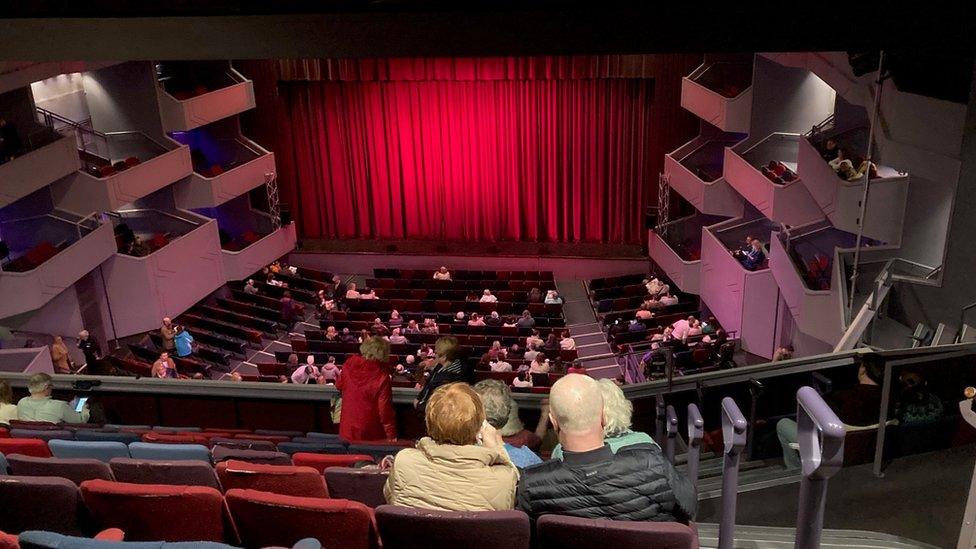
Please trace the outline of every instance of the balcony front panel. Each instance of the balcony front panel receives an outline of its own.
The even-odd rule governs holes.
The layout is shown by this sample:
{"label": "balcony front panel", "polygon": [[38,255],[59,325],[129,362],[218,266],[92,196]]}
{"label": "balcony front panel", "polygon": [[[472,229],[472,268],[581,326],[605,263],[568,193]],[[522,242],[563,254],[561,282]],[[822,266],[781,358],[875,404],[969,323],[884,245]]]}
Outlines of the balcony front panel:
{"label": "balcony front panel", "polygon": [[115,238],[111,224],[105,223],[33,269],[25,272],[0,272],[0,314],[0,319],[37,309],[65,290],[114,254],[116,249]]}
{"label": "balcony front panel", "polygon": [[696,82],[690,78],[686,77],[682,79],[681,98],[681,106],[706,122],[726,132],[744,133],[749,132],[752,103],[752,90],[751,86],[734,98],[728,98]]}
{"label": "balcony front panel", "polygon": [[175,239],[147,256],[138,257],[117,253],[106,263],[104,271],[113,318],[120,337],[157,329],[161,318],[167,316],[174,317],[185,311],[224,284],[223,265],[216,220],[209,220],[190,232]]}
{"label": "balcony front panel", "polygon": [[178,147],[142,162],[125,170],[103,178],[97,178],[83,171],[76,171],[73,175],[57,183],[53,188],[55,201],[59,208],[75,211],[111,211],[133,202],[190,175],[193,171],[188,146]]}
{"label": "balcony front panel", "polygon": [[838,277],[835,271],[832,276],[831,290],[812,290],[807,287],[803,278],[779,238],[773,237],[770,242],[770,268],[784,300],[788,306],[798,329],[802,332],[832,346],[838,342],[843,332],[843,305],[839,290]]}
{"label": "balcony front panel", "polygon": [[665,156],[665,164],[664,171],[668,174],[670,187],[677,192],[695,207],[701,213],[731,217],[737,217],[743,214],[743,198],[731,188],[724,178],[709,182],[703,181],[670,154]]}
{"label": "balcony front panel", "polygon": [[776,184],[765,176],[733,149],[726,149],[724,169],[725,178],[734,190],[740,194],[765,216],[774,221],[795,226],[805,225],[822,219],[824,215],[816,203],[799,180],[783,184]]}
{"label": "balcony front panel", "polygon": [[273,153],[267,152],[265,154],[214,177],[207,177],[195,172],[187,179],[179,182],[174,188],[177,206],[184,209],[208,208],[217,206],[241,195],[265,183],[266,179],[266,174],[275,171],[275,159]]}
{"label": "balcony front panel", "polygon": [[73,134],[61,138],[0,165],[0,207],[3,207],[77,171],[81,166]]}
{"label": "balcony front panel", "polygon": [[191,130],[246,111],[255,108],[255,99],[252,81],[247,80],[233,85],[181,100],[171,95],[161,87],[157,87],[157,95],[163,127],[166,132],[183,131]]}
{"label": "balcony front panel", "polygon": [[703,301],[725,330],[736,333],[741,340],[742,348],[751,353],[768,358],[772,358],[778,289],[769,269],[747,271],[713,233],[707,229],[702,234],[702,253],[700,277],[700,294]]}
{"label": "balcony front panel", "polygon": [[227,281],[236,280],[242,280],[252,275],[268,264],[290,252],[295,248],[296,238],[296,229],[294,223],[290,223],[271,233],[243,249],[238,251],[222,250],[224,270],[224,274]]}
{"label": "balcony front panel", "polygon": [[701,260],[689,261],[683,259],[654,231],[649,231],[649,253],[652,260],[665,271],[668,276],[683,293],[700,294],[699,282],[701,267]]}
{"label": "balcony front panel", "polygon": [[[804,186],[834,227],[853,233],[858,231],[859,206],[863,193],[863,180],[850,182],[840,178],[821,156],[814,146],[806,139],[801,139],[799,144],[797,172]],[[880,177],[871,180],[863,232],[866,237],[895,245],[901,241],[908,192],[909,176],[897,174],[889,168],[880,167]]]}

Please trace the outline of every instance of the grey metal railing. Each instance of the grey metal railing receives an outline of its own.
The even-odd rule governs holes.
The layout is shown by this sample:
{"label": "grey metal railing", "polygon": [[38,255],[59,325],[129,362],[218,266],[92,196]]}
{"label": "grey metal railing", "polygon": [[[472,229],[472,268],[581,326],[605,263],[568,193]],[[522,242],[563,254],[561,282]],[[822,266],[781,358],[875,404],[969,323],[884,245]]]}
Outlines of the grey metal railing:
{"label": "grey metal railing", "polygon": [[675,409],[671,404],[666,407],[666,439],[665,450],[666,458],[673,464],[675,461],[675,447],[678,430],[678,418]]}
{"label": "grey metal railing", "polygon": [[724,447],[721,505],[721,516],[719,530],[718,549],[733,549],[734,545],[735,519],[736,511],[739,466],[741,454],[746,444],[747,421],[739,408],[731,397],[725,397],[722,401],[722,427]]}
{"label": "grey metal railing", "polygon": [[687,475],[696,488],[698,483],[701,446],[704,432],[704,422],[697,404],[689,403],[687,410],[688,445],[687,460]]}
{"label": "grey metal railing", "polygon": [[656,421],[655,438],[658,443],[665,440],[666,432],[666,407],[663,394],[655,395],[656,407]]}
{"label": "grey metal railing", "polygon": [[802,475],[799,494],[797,526],[795,545],[796,549],[818,549],[820,545],[826,496],[827,482],[843,466],[845,426],[814,388],[804,386],[797,391],[797,431]]}

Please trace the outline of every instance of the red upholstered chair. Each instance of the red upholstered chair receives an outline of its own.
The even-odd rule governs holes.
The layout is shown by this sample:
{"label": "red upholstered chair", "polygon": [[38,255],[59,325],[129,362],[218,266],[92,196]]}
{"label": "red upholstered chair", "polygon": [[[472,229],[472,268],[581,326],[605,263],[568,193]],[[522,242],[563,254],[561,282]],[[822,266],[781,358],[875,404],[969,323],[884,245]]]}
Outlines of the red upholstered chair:
{"label": "red upholstered chair", "polygon": [[282,442],[289,442],[292,438],[287,436],[273,435],[244,434],[243,434],[235,434],[232,438],[241,439],[245,439],[255,441],[264,441],[276,444]]}
{"label": "red upholstered chair", "polygon": [[[241,434],[252,433],[253,431],[249,429],[229,428],[204,428],[202,432],[207,433],[235,434]],[[261,433],[255,433],[258,434],[263,434]]]}
{"label": "red upholstered chair", "polygon": [[348,467],[330,467],[323,472],[331,497],[338,499],[346,499],[359,502],[372,508],[377,507],[386,503],[383,489],[388,477],[388,472],[375,469],[360,469]]}
{"label": "red upholstered chair", "polygon": [[173,461],[133,459],[129,458],[113,458],[110,463],[111,469],[115,479],[120,482],[136,484],[156,484],[211,487],[220,491],[221,487],[213,468],[210,463],[196,460],[177,460]]}
{"label": "red upholstered chair", "polygon": [[299,452],[292,455],[292,462],[297,466],[311,467],[321,473],[331,467],[349,467],[359,462],[363,461],[374,462],[372,456],[363,454],[327,454]]}
{"label": "red upholstered chair", "polygon": [[0,530],[10,533],[18,533],[29,530],[46,530],[68,535],[84,535],[92,532],[90,522],[77,485],[66,478],[38,476],[0,476]]}
{"label": "red upholstered chair", "polygon": [[87,505],[98,528],[119,528],[126,532],[126,540],[131,541],[207,541],[222,542],[229,536],[233,542],[234,535],[226,536],[224,504],[219,490],[207,487],[134,484],[97,480],[82,482],[81,490],[84,501]]}
{"label": "red upholstered chair", "polygon": [[0,531],[0,549],[19,549],[18,537],[16,535],[8,534],[4,532]]}
{"label": "red upholstered chair", "polygon": [[42,421],[30,421],[11,419],[9,423],[11,429],[49,430],[63,430],[62,426],[54,423]]}
{"label": "red upholstered chair", "polygon": [[[431,549],[453,549],[459,547],[502,547],[516,549],[529,547],[530,529],[528,516],[520,511],[453,512],[383,505],[376,509],[376,520],[384,549],[402,549],[420,547]],[[598,544],[593,547],[604,547]]]}
{"label": "red upholstered chair", "polygon": [[0,428],[0,438],[10,438],[9,431],[7,428],[1,427]]}
{"label": "red upholstered chair", "polygon": [[43,458],[20,455],[11,455],[6,458],[13,475],[18,476],[29,476],[58,477],[67,479],[78,485],[87,480],[99,479],[108,480],[114,480],[113,474],[107,463],[96,459],[51,458]]}
{"label": "red upholstered chair", "polygon": [[226,494],[227,504],[243,545],[247,547],[291,546],[303,538],[316,538],[325,549],[371,549],[379,546],[372,514],[369,508],[360,503],[341,499],[325,499],[288,496],[253,490],[230,489]]}
{"label": "red upholstered chair", "polygon": [[310,467],[267,465],[234,460],[219,462],[216,467],[217,474],[224,489],[250,489],[300,497],[309,497],[328,498],[329,494],[322,476],[320,472]]}
{"label": "red upholstered chair", "polygon": [[149,432],[142,435],[143,442],[151,443],[174,444],[194,444],[209,445],[209,437],[205,436],[201,433],[193,433],[169,434],[154,432]]}
{"label": "red upholstered chair", "polygon": [[220,446],[215,446],[212,450],[212,458],[215,463],[219,463],[223,461],[236,460],[252,463],[275,465],[292,465],[292,460],[288,454],[281,452],[239,449]]}
{"label": "red upholstered chair", "polygon": [[39,439],[17,438],[0,439],[0,454],[8,455],[13,454],[18,454],[37,457],[53,457],[45,441]]}
{"label": "red upholstered chair", "polygon": [[537,534],[540,548],[591,548],[595,546],[610,547],[617,549],[645,549],[651,547],[658,549],[697,549],[700,545],[695,527],[675,522],[641,522],[602,520],[553,515],[544,515],[537,520]]}

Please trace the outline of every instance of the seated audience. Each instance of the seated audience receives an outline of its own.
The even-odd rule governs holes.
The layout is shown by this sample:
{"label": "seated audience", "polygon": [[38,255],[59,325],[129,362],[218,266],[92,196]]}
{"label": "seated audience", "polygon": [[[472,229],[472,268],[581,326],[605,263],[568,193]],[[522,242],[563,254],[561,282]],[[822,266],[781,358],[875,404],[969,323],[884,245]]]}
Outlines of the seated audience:
{"label": "seated audience", "polygon": [[505,349],[502,346],[501,341],[497,340],[494,340],[491,346],[486,354],[489,359],[494,359],[500,356],[504,357],[507,354]]}
{"label": "seated audience", "polygon": [[164,351],[160,355],[158,359],[153,363],[152,370],[152,377],[157,378],[178,378],[177,370],[174,360],[170,357],[169,353]]}
{"label": "seated audience", "polygon": [[416,320],[411,319],[404,328],[403,331],[404,334],[410,334],[412,335],[421,333],[421,327],[417,324]]}
{"label": "seated audience", "polygon": [[333,356],[329,356],[326,363],[322,367],[320,370],[320,375],[319,379],[324,383],[334,383],[340,374],[341,371],[339,367],[336,363],[336,358]]}
{"label": "seated audience", "polygon": [[55,372],[61,374],[68,374],[72,373],[72,366],[67,347],[61,336],[54,336],[54,341],[50,347],[51,358],[55,368]]}
{"label": "seated audience", "polygon": [[684,338],[682,338],[684,342],[689,338],[696,337],[702,335],[701,322],[697,319],[693,319],[690,323],[687,331]]}
{"label": "seated audience", "polygon": [[679,302],[678,298],[674,296],[669,293],[666,293],[660,297],[658,301],[661,305],[661,306],[666,307],[675,305]]}
{"label": "seated audience", "polygon": [[259,291],[254,280],[255,279],[248,279],[243,289],[244,293],[253,295],[258,294]]}
{"label": "seated audience", "polygon": [[407,338],[401,334],[400,328],[394,328],[389,338],[389,343],[396,345],[404,344],[408,343]]}
{"label": "seated audience", "polygon": [[286,367],[287,365],[289,371],[293,373],[299,366],[299,359],[298,354],[292,353],[288,357],[286,363]]}
{"label": "seated audience", "polygon": [[[500,432],[508,423],[512,408],[516,405],[511,395],[511,391],[507,385],[498,380],[491,379],[478,382],[473,388],[480,398],[485,408],[486,421],[492,427]],[[504,441],[504,448],[510,459],[515,466],[522,468],[542,462],[539,456],[526,446],[515,446]]]}
{"label": "seated audience", "polygon": [[697,500],[693,484],[669,463],[658,446],[648,443],[625,446],[614,453],[604,441],[605,414],[600,385],[588,376],[569,374],[556,382],[551,389],[549,416],[558,435],[563,455],[562,460],[554,459],[524,469],[518,487],[516,508],[525,512],[533,519],[545,514],[556,514],[598,519],[642,521],[678,521],[687,523],[694,518]]}
{"label": "seated audience", "polygon": [[[618,385],[609,379],[602,379],[597,381],[603,398],[604,430],[604,441],[615,454],[622,448],[634,444],[651,444],[659,446],[648,434],[631,430],[633,410],[633,404],[627,399]],[[557,444],[554,448],[551,455],[552,459],[563,459],[562,444]]]}
{"label": "seated audience", "polygon": [[431,509],[453,511],[483,511],[512,509],[518,473],[505,450],[502,438],[496,429],[486,422],[485,409],[477,393],[465,383],[451,383],[439,387],[430,397],[424,414],[429,436],[421,439],[415,449],[408,448],[397,453],[384,489],[385,498],[388,504]]}
{"label": "seated audience", "polygon": [[525,343],[526,347],[538,347],[543,345],[544,341],[541,337],[541,332],[537,329],[533,329],[530,335],[526,337]]}
{"label": "seated audience", "polygon": [[524,360],[532,362],[531,361],[535,360],[537,356],[541,353],[534,344],[527,347],[527,349],[522,355]]}
{"label": "seated audience", "polygon": [[348,327],[343,328],[340,340],[343,343],[357,343],[358,339],[355,334],[352,333]]}
{"label": "seated audience", "polygon": [[326,329],[324,336],[324,340],[331,342],[337,342],[340,337],[339,333],[335,327],[330,325]]}
{"label": "seated audience", "polygon": [[541,401],[542,406],[538,422],[534,431],[527,430],[520,419],[518,403],[513,400],[508,420],[500,430],[505,443],[517,447],[526,447],[534,452],[538,452],[548,432],[548,400]]}
{"label": "seated audience", "polygon": [[390,319],[388,325],[391,330],[395,328],[400,328],[403,324],[403,320],[398,311],[393,309],[390,314]]}
{"label": "seated audience", "polygon": [[739,258],[740,262],[748,270],[752,271],[762,268],[765,261],[766,257],[761,240],[755,239],[752,243],[752,249],[748,252]]}
{"label": "seated audience", "polygon": [[321,374],[319,369],[315,364],[314,356],[310,354],[307,356],[305,365],[298,368],[292,373],[291,378],[292,383],[297,384],[313,384],[318,383],[318,380]]}
{"label": "seated audience", "polygon": [[389,364],[390,354],[390,343],[382,338],[373,336],[367,339],[360,347],[360,354],[348,357],[336,382],[336,388],[340,391],[342,398],[342,411],[340,416],[339,435],[347,441],[368,440],[397,439],[396,419],[392,401],[392,389]]}
{"label": "seated audience", "polygon": [[477,313],[473,313],[467,323],[470,326],[485,326],[486,324],[481,315]]}
{"label": "seated audience", "polygon": [[527,303],[543,303],[543,296],[540,289],[538,287],[534,287],[528,292],[527,299]]}
{"label": "seated audience", "polygon": [[460,311],[455,314],[454,320],[454,324],[459,325],[466,324],[466,316],[464,312]]}
{"label": "seated audience", "polygon": [[476,292],[472,291],[471,291],[466,294],[465,298],[465,302],[473,303],[475,302],[479,302],[480,300],[479,296]]}
{"label": "seated audience", "polygon": [[647,306],[642,304],[635,314],[636,319],[643,322],[651,319],[655,316],[653,312],[651,312]]}
{"label": "seated audience", "polygon": [[[869,353],[861,356],[857,376],[858,383],[852,388],[833,392],[823,398],[844,424],[854,426],[869,426],[877,424],[882,395],[881,385],[883,381],[884,369],[884,360],[880,355]],[[801,464],[798,452],[791,447],[791,443],[796,443],[798,439],[796,420],[785,418],[776,423],[776,432],[783,450],[784,463],[788,469],[798,469]]]}
{"label": "seated audience", "polygon": [[375,290],[371,289],[367,289],[366,291],[361,293],[359,297],[362,300],[373,300],[378,299],[377,295],[375,294]]}
{"label": "seated audience", "polygon": [[779,347],[775,349],[771,362],[779,361],[788,360],[793,358],[793,350],[792,346],[786,345],[788,346]]}
{"label": "seated audience", "polygon": [[495,303],[498,301],[497,297],[493,295],[489,289],[485,289],[479,301],[483,303]]}
{"label": "seated audience", "polygon": [[630,320],[628,324],[627,331],[632,332],[644,332],[647,328],[639,319],[635,318]]}
{"label": "seated audience", "polygon": [[531,328],[535,326],[535,320],[529,310],[524,310],[519,318],[516,322],[516,326],[520,328]]}
{"label": "seated audience", "polygon": [[435,344],[436,363],[431,371],[427,382],[421,390],[414,404],[417,409],[423,410],[434,391],[440,386],[457,382],[467,382],[471,376],[471,372],[461,359],[461,350],[457,338],[449,336],[439,338]]}
{"label": "seated audience", "polygon": [[945,412],[945,408],[941,399],[928,388],[928,383],[919,372],[909,370],[903,372],[899,377],[899,382],[901,386],[901,392],[895,405],[895,417],[901,426],[923,425],[933,423],[943,419]]}
{"label": "seated audience", "polygon": [[351,299],[360,299],[361,295],[356,288],[356,283],[350,282],[347,286],[347,290],[344,297],[348,300]]}
{"label": "seated audience", "polygon": [[442,280],[451,281],[451,275],[446,266],[441,266],[433,275],[433,280]]}
{"label": "seated audience", "polygon": [[652,297],[659,297],[663,292],[665,284],[660,281],[657,277],[654,277],[649,280],[645,279],[643,282],[647,290],[648,294]]}
{"label": "seated audience", "polygon": [[548,290],[544,302],[546,304],[563,304],[563,299],[556,290]]}
{"label": "seated audience", "polygon": [[484,319],[487,326],[502,326],[502,320],[498,312],[499,311],[491,311],[490,315]]}
{"label": "seated audience", "polygon": [[740,258],[750,251],[751,251],[752,247],[752,243],[754,239],[750,234],[745,237],[744,245],[736,249],[730,251],[733,257]]}
{"label": "seated audience", "polygon": [[421,333],[426,334],[439,334],[439,328],[433,319],[429,318],[425,318],[422,325],[421,329]]}
{"label": "seated audience", "polygon": [[717,319],[713,316],[709,316],[701,325],[702,333],[707,335],[715,333],[717,325]]}
{"label": "seated audience", "polygon": [[31,376],[28,380],[28,390],[30,395],[19,400],[17,406],[17,418],[21,421],[34,421],[56,423],[84,423],[88,421],[90,412],[87,403],[81,412],[76,412],[73,406],[66,402],[52,399],[53,384],[51,376],[45,373],[38,373]]}
{"label": "seated audience", "polygon": [[818,150],[825,161],[829,162],[836,158],[838,154],[838,142],[833,138],[827,138],[818,148]]}
{"label": "seated audience", "polygon": [[503,357],[499,356],[490,360],[490,370],[493,372],[512,372],[512,365],[508,362],[507,362]]}
{"label": "seated audience", "polygon": [[853,169],[853,165],[849,157],[849,151],[845,148],[838,148],[836,157],[832,160],[828,162],[829,166],[837,172],[840,172],[841,166],[845,166],[850,169]]}
{"label": "seated audience", "polygon": [[560,351],[560,343],[555,333],[551,331],[542,348],[545,351]]}
{"label": "seated audience", "polygon": [[383,337],[387,336],[390,332],[388,328],[383,324],[380,318],[374,318],[373,322],[369,329],[369,333],[372,335]]}
{"label": "seated audience", "polygon": [[9,383],[5,380],[0,379],[0,424],[9,425],[10,420],[18,420],[18,409],[17,405],[12,403],[13,396],[12,389]]}
{"label": "seated audience", "polygon": [[550,370],[550,363],[543,353],[539,353],[532,361],[529,367],[529,374],[548,374]]}
{"label": "seated audience", "polygon": [[560,349],[565,350],[576,350],[576,343],[574,339],[570,335],[569,331],[562,331],[559,343]]}
{"label": "seated audience", "polygon": [[528,371],[528,369],[523,370],[520,368],[519,374],[512,381],[512,386],[516,388],[531,388],[533,384],[531,376]]}

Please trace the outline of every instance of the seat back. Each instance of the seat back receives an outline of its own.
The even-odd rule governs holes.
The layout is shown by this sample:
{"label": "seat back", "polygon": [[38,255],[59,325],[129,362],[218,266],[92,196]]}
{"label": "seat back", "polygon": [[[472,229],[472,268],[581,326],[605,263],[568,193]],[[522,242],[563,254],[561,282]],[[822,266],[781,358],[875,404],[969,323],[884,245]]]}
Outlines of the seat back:
{"label": "seat back", "polygon": [[364,461],[374,463],[372,456],[365,454],[332,454],[310,453],[299,452],[292,455],[292,461],[294,465],[310,467],[315,469],[321,473],[331,467],[349,467],[357,463]]}
{"label": "seat back", "polygon": [[10,432],[11,437],[18,438],[29,438],[40,439],[46,441],[57,440],[73,440],[75,435],[71,431],[65,430],[35,429],[28,429],[12,428]]}
{"label": "seat back", "polygon": [[129,450],[127,445],[121,442],[101,441],[51,440],[48,445],[54,457],[62,458],[95,459],[108,463],[111,459],[121,457],[125,458],[129,457]]}
{"label": "seat back", "polygon": [[289,546],[304,538],[316,538],[326,549],[368,549],[375,546],[377,539],[369,509],[360,503],[346,500],[297,497],[252,490],[232,489],[226,492],[226,501],[244,547]]}
{"label": "seat back", "polygon": [[316,453],[342,453],[346,452],[346,446],[338,441],[322,440],[311,443],[283,442],[277,445],[277,451],[291,455],[299,452]]}
{"label": "seat back", "polygon": [[221,488],[214,470],[209,462],[193,460],[164,461],[158,460],[145,460],[126,458],[111,459],[110,466],[113,474],[118,482],[137,484],[158,484],[208,487],[220,490]]}
{"label": "seat back", "polygon": [[86,480],[98,479],[109,480],[115,480],[108,464],[100,460],[92,459],[42,458],[19,455],[12,455],[7,458],[12,474],[18,476],[38,476],[67,478],[77,485]]}
{"label": "seat back", "polygon": [[261,440],[254,440],[234,438],[225,438],[218,437],[210,439],[210,445],[214,448],[221,447],[244,450],[275,451],[276,448],[275,443]]}
{"label": "seat back", "polygon": [[[30,531],[22,533],[19,537],[19,546],[23,549],[56,549],[60,548],[87,549],[236,549],[232,546],[223,543],[209,542],[200,542],[168,543],[159,541],[155,542],[135,542],[115,541],[111,539],[103,540],[101,535],[94,540],[73,536],[67,536],[53,532],[41,531]],[[318,545],[314,544],[307,547],[302,547],[299,549],[315,549]],[[4,545],[0,542],[0,549],[4,549]],[[115,532],[113,529],[108,532]]]}
{"label": "seat back", "polygon": [[120,442],[126,445],[133,442],[137,442],[141,440],[140,434],[130,432],[112,431],[80,430],[75,432],[75,440],[80,441],[97,441]]}
{"label": "seat back", "polygon": [[135,484],[96,480],[83,482],[81,486],[82,497],[90,510],[97,529],[118,528],[124,530],[127,539],[134,541],[206,541],[223,542],[225,537],[223,499],[220,492],[209,487]]}
{"label": "seat back", "polygon": [[291,465],[292,461],[288,454],[282,452],[238,449],[219,446],[215,446],[212,450],[212,457],[214,462],[218,463],[229,460],[238,460],[251,463],[267,464],[272,465]]}
{"label": "seat back", "polygon": [[10,438],[0,439],[0,453],[5,455],[18,454],[37,457],[51,457],[52,455],[45,440],[38,439]]}
{"label": "seat back", "polygon": [[90,522],[77,485],[70,480],[58,477],[32,476],[0,476],[0,530],[9,533],[18,533],[29,530],[45,530],[72,535],[84,535],[91,531]]}
{"label": "seat back", "polygon": [[176,460],[193,460],[210,461],[210,453],[206,446],[194,444],[163,444],[139,442],[134,442],[129,445],[130,456],[135,459]]}
{"label": "seat back", "polygon": [[330,467],[323,472],[331,498],[346,499],[359,502],[371,508],[375,508],[386,503],[383,489],[388,477],[388,472],[375,469],[360,469],[348,467]]}
{"label": "seat back", "polygon": [[529,516],[519,511],[454,512],[419,509],[388,505],[381,505],[375,511],[378,528],[385,549],[420,547],[436,549],[477,546],[484,547],[529,548],[530,535]]}
{"label": "seat back", "polygon": [[590,548],[596,546],[614,547],[616,549],[645,549],[649,547],[664,549],[697,549],[699,545],[698,535],[694,528],[677,522],[643,522],[591,519],[554,515],[544,515],[538,519],[536,529],[540,548]]}
{"label": "seat back", "polygon": [[216,471],[221,483],[225,490],[235,489],[250,489],[300,497],[313,497],[328,498],[329,494],[322,476],[319,472],[310,467],[288,466],[257,464],[234,460],[229,460],[217,464]]}
{"label": "seat back", "polygon": [[348,454],[354,454],[371,455],[376,462],[381,461],[386,455],[395,455],[401,450],[409,446],[393,445],[367,444],[350,444],[347,450]]}

